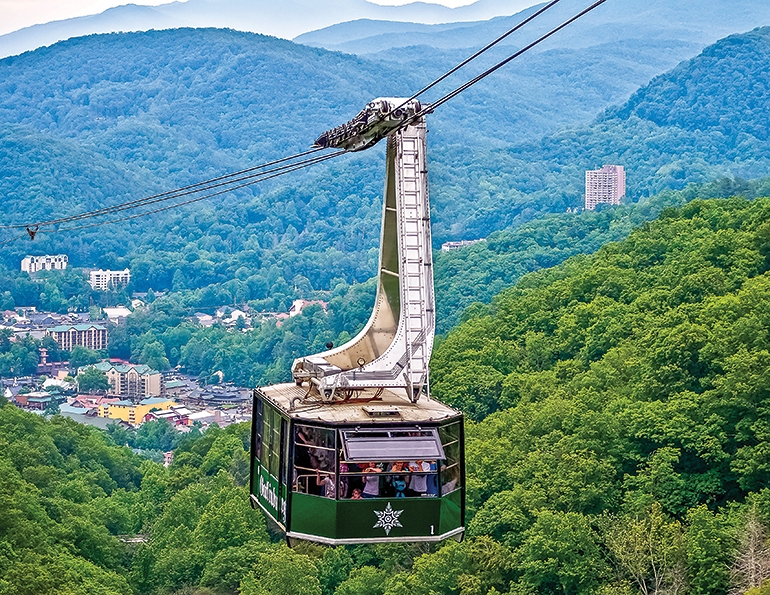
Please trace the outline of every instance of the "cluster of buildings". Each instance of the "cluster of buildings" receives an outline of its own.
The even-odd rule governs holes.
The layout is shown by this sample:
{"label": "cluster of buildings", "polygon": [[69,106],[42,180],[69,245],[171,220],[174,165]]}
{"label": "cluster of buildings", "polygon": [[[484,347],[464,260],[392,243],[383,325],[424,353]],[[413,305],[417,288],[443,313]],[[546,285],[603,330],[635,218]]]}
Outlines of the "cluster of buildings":
{"label": "cluster of buildings", "polygon": [[20,337],[31,336],[36,339],[41,339],[47,336],[53,337],[60,349],[69,351],[76,345],[98,350],[107,349],[108,330],[105,325],[90,321],[90,313],[75,313],[61,314],[46,312],[37,312],[35,308],[21,308],[17,311],[6,311],[0,312],[0,328],[10,329],[14,337]]}
{"label": "cluster of buildings", "polygon": [[199,387],[194,378],[178,375],[168,378],[147,366],[118,361],[106,361],[79,369],[78,374],[84,373],[89,368],[96,368],[107,376],[110,388],[97,394],[78,394],[77,383],[63,380],[67,372],[61,372],[58,378],[48,378],[41,387],[34,378],[2,380],[2,391],[7,399],[20,408],[41,413],[54,410],[79,422],[105,429],[113,422],[136,428],[148,421],[166,420],[182,433],[194,426],[206,427],[214,423],[223,426],[250,420],[252,391],[230,384]]}
{"label": "cluster of buildings", "polygon": [[272,319],[276,320],[278,327],[285,320],[300,315],[307,306],[318,305],[326,312],[328,304],[323,300],[314,300],[296,299],[292,304],[287,312],[251,312],[239,309],[219,308],[213,315],[200,312],[195,313],[193,319],[198,322],[201,326],[208,327],[218,324],[230,329],[235,329],[239,327],[246,331],[254,328],[254,324],[265,320]]}
{"label": "cluster of buildings", "polygon": [[450,251],[462,248],[484,241],[484,239],[478,239],[474,240],[450,241],[442,244],[441,249],[442,252],[450,252]]}
{"label": "cluster of buildings", "polygon": [[[103,269],[91,270],[86,269],[89,274],[89,284],[95,290],[105,291],[127,286],[131,280],[130,269],[127,268],[123,270],[105,270]],[[22,259],[20,265],[21,271],[33,275],[39,272],[58,270],[63,270],[67,268],[69,263],[68,255],[59,254],[57,255],[41,255],[37,256],[29,255]]]}

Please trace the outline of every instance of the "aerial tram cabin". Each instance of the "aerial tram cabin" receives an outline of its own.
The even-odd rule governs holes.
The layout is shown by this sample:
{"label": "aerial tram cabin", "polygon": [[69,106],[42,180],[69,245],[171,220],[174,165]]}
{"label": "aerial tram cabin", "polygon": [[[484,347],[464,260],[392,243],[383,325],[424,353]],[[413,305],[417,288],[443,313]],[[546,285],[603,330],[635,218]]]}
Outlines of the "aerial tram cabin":
{"label": "aerial tram cabin", "polygon": [[376,396],[376,389],[361,390],[360,398],[352,402],[328,404],[305,402],[292,409],[292,400],[303,398],[306,390],[293,384],[283,384],[257,389],[254,396],[254,422],[252,428],[252,499],[290,539],[309,540],[331,545],[380,542],[437,541],[462,535],[464,520],[463,420],[460,413],[434,400],[422,399],[416,404],[391,389],[385,389],[368,406],[361,403]]}
{"label": "aerial tram cabin", "polygon": [[293,382],[258,388],[254,393],[251,451],[251,499],[285,534],[288,540],[307,540],[331,545],[388,542],[437,541],[463,538],[465,509],[464,436],[462,413],[429,397],[429,363],[435,331],[435,318],[427,176],[425,111],[416,100],[381,98],[371,102],[352,121],[320,136],[315,145],[352,151],[365,149],[387,136],[386,177],[377,294],[373,313],[361,333],[344,345],[295,360],[292,369]]}

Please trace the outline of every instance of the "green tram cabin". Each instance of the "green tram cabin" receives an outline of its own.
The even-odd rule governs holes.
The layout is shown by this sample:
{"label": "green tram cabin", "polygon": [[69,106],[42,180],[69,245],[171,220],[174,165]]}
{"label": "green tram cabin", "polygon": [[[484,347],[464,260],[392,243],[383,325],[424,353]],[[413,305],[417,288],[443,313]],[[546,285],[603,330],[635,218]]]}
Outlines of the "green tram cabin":
{"label": "green tram cabin", "polygon": [[307,390],[294,384],[282,384],[255,389],[251,457],[251,500],[254,507],[259,506],[290,540],[308,540],[330,545],[388,542],[438,541],[450,538],[461,539],[464,528],[464,435],[462,414],[440,402],[423,397],[414,403],[397,389],[365,389],[357,392],[355,400],[332,403],[307,400]]}

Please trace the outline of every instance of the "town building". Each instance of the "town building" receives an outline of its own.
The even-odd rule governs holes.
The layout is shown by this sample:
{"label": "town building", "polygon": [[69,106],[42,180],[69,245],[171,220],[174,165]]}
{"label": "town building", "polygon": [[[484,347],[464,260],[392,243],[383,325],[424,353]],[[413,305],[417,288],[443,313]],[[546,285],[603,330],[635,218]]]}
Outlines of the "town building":
{"label": "town building", "polygon": [[[166,393],[164,379],[161,373],[143,364],[118,364],[110,362],[101,362],[91,366],[105,373],[110,384],[109,393],[136,400],[149,397],[165,397]],[[81,368],[80,373],[86,368]]]}
{"label": "town building", "polygon": [[120,325],[120,324],[124,324],[127,316],[131,315],[132,311],[124,306],[117,306],[115,307],[104,307],[102,310],[104,314],[110,322]]}
{"label": "town building", "polygon": [[304,309],[309,306],[317,304],[321,306],[324,311],[328,310],[327,309],[327,303],[321,300],[310,300],[298,299],[293,301],[291,306],[288,312],[289,317],[293,317],[301,314]]}
{"label": "town building", "polygon": [[46,334],[51,336],[57,343],[61,350],[70,351],[75,345],[97,350],[107,349],[108,330],[103,326],[91,323],[84,324],[64,325],[55,326],[47,329]]}
{"label": "town building", "polygon": [[154,397],[141,400],[138,404],[127,400],[122,400],[107,404],[99,405],[99,416],[106,418],[123,421],[134,426],[141,425],[148,413],[154,410],[161,411],[169,410],[172,407],[177,405],[177,403],[163,397]]}
{"label": "town building", "polygon": [[40,271],[57,270],[63,270],[67,268],[68,264],[68,255],[59,254],[57,255],[27,256],[21,260],[21,271],[33,274]]}
{"label": "town building", "polygon": [[193,411],[183,406],[173,406],[168,409],[160,411],[151,411],[144,416],[144,421],[162,420],[163,419],[175,426],[188,426],[193,424],[189,419],[189,416],[193,414]]}
{"label": "town building", "polygon": [[43,391],[34,391],[27,393],[19,393],[15,395],[14,400],[16,404],[20,407],[29,409],[44,410],[57,405],[66,401],[66,397],[64,396]]}
{"label": "town building", "polygon": [[592,170],[586,171],[585,180],[585,210],[593,210],[600,204],[605,204],[618,205],[626,193],[626,174],[623,166],[615,165],[606,165],[602,168],[597,170]]}
{"label": "town building", "polygon": [[103,270],[102,269],[90,271],[89,276],[89,283],[94,290],[100,290],[105,291],[128,285],[130,282],[130,270],[127,268],[121,271]]}
{"label": "town building", "polygon": [[101,406],[105,406],[121,400],[119,397],[109,397],[102,395],[79,394],[75,397],[67,402],[72,407],[79,409],[81,413],[89,413],[98,414],[99,408]]}
{"label": "town building", "polygon": [[441,252],[447,252],[475,244],[484,241],[483,239],[475,239],[477,240],[472,240],[452,241],[443,243],[441,247]]}

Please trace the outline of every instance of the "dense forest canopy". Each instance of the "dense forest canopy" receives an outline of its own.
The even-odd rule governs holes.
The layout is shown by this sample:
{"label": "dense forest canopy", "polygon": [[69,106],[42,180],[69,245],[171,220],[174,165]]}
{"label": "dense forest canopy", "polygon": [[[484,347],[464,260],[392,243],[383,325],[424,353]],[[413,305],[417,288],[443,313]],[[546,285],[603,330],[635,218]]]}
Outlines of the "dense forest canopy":
{"label": "dense forest canopy", "polygon": [[[386,64],[249,34],[216,30],[182,30],[81,38],[1,61],[0,160],[3,224],[113,204],[304,149],[320,131],[352,116],[372,96],[408,93],[435,74],[395,63]],[[767,81],[762,65],[768,42],[766,29],[720,42],[667,76],[668,87],[656,82],[638,93],[649,105],[683,104],[668,121],[658,123],[619,108],[591,125],[550,136],[540,142],[495,149],[464,146],[470,128],[484,138],[507,129],[507,146],[519,140],[517,112],[508,110],[506,76],[431,117],[430,159],[435,241],[474,239],[549,212],[562,212],[581,203],[583,171],[613,160],[627,165],[631,199],[729,173],[755,178],[765,172],[767,144],[749,132],[762,130]],[[265,299],[264,285],[309,286],[316,290],[332,290],[338,278],[350,283],[367,280],[374,272],[381,204],[382,152],[381,148],[294,176],[287,185],[270,184],[226,198],[124,224],[66,233],[39,234],[33,243],[17,240],[3,247],[2,261],[14,269],[25,253],[68,252],[73,266],[132,267],[136,290],[200,289],[240,279],[249,283],[244,299]],[[545,73],[563,62],[556,54],[542,53],[536,58],[550,61]],[[744,79],[755,83],[731,85],[739,61]],[[670,86],[688,89],[686,98],[664,90]],[[443,67],[455,61],[454,57],[426,61]],[[746,109],[730,110],[732,92]],[[724,135],[726,127],[748,131],[736,137]],[[543,85],[533,80],[531,90]]]}
{"label": "dense forest canopy", "polygon": [[[501,294],[488,312],[471,315],[438,346],[434,362],[434,394],[464,409],[477,423],[468,423],[467,478],[470,515],[467,540],[427,547],[401,544],[329,548],[306,544],[290,551],[268,530],[260,513],[249,509],[245,485],[248,473],[248,424],[212,429],[177,440],[174,462],[168,469],[115,444],[166,444],[162,425],[132,437],[114,426],[105,434],[57,416],[48,421],[0,402],[0,495],[5,513],[0,518],[0,592],[43,595],[63,592],[148,595],[302,594],[313,595],[479,594],[554,595],[661,593],[720,595],[759,586],[752,564],[770,561],[763,545],[770,521],[770,471],[765,451],[767,418],[767,364],[770,359],[770,198],[693,201],[632,232],[627,239],[522,278],[515,287]],[[146,534],[146,543],[128,544],[120,537]]]}
{"label": "dense forest canopy", "polygon": [[[293,288],[280,282],[279,274],[264,282],[240,273],[232,280],[197,290],[178,289],[152,301],[129,316],[124,327],[111,325],[108,355],[147,364],[161,370],[179,365],[186,371],[214,382],[221,371],[224,379],[247,387],[288,380],[293,359],[318,351],[329,341],[339,345],[358,332],[370,315],[377,281],[349,285],[341,277],[332,281],[332,291],[314,291],[306,279],[296,278]],[[555,265],[576,254],[596,252],[605,243],[624,239],[633,228],[656,217],[665,207],[680,206],[696,198],[740,196],[751,198],[770,194],[770,177],[752,182],[725,179],[701,186],[693,185],[682,191],[670,191],[642,202],[580,213],[554,214],[510,230],[494,233],[485,241],[460,250],[435,253],[435,277],[438,333],[445,333],[466,317],[482,312],[496,294],[515,283],[523,274]],[[128,302],[127,290],[104,292],[91,290],[84,273],[71,268],[63,272],[48,272],[33,282],[26,273],[0,272],[0,309],[25,305],[66,313],[71,307],[85,312],[90,303],[101,307]],[[256,321],[253,329],[244,334],[221,326],[203,328],[191,317],[197,311],[211,312],[222,304],[247,303],[257,311],[286,311],[293,299],[311,297],[327,302],[326,309],[317,304],[279,325],[276,320]],[[0,376],[11,376],[34,371],[41,342],[30,339],[19,343],[0,343]],[[67,352],[60,352],[51,339],[44,342],[51,360],[71,358]]]}

